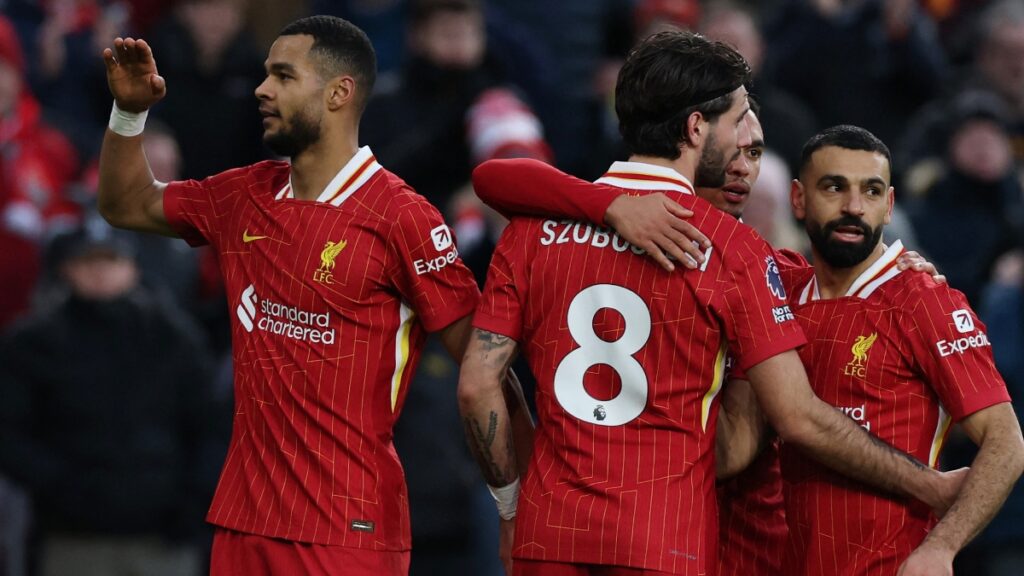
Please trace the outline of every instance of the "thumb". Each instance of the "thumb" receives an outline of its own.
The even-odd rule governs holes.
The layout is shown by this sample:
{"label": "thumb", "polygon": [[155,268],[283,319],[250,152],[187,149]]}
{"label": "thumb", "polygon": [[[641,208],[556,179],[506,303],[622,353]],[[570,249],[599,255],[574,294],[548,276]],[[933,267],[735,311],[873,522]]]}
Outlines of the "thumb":
{"label": "thumb", "polygon": [[153,94],[162,94],[166,89],[166,83],[165,79],[161,76],[157,74],[153,74],[150,79],[150,83]]}

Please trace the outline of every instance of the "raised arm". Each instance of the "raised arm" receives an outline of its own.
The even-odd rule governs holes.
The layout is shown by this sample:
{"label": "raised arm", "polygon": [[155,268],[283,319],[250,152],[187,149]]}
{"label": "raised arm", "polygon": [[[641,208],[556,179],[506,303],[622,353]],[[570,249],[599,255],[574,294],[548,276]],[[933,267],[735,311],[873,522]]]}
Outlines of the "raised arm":
{"label": "raised arm", "polygon": [[821,463],[851,478],[887,491],[917,498],[942,514],[952,505],[963,479],[964,470],[948,473],[938,472],[871,435],[851,419],[821,400],[813,393],[797,352],[791,350],[771,357],[746,370],[760,404],[771,425],[785,441],[798,446]]}
{"label": "raised arm", "polygon": [[575,219],[612,227],[628,242],[643,249],[666,270],[674,270],[676,262],[683,262],[687,268],[697,268],[703,261],[703,251],[711,244],[706,236],[686,221],[693,213],[659,192],[630,197],[624,189],[591,183],[574,177],[540,161],[529,159],[487,160],[473,171],[473,187],[480,199],[507,217],[522,215]]}
{"label": "raised arm", "polygon": [[960,423],[963,429],[979,448],[961,491],[947,513],[906,561],[899,572],[900,576],[922,576],[934,574],[952,574],[952,561],[956,554],[990,522],[1004,502],[1024,469],[1024,442],[1016,415],[1009,403],[1000,403],[981,410],[967,417]]}
{"label": "raised arm", "polygon": [[141,130],[145,114],[151,106],[163,98],[166,92],[165,80],[157,73],[156,63],[149,45],[143,40],[115,38],[113,49],[107,48],[103,53],[109,87],[115,102],[110,125],[105,133],[99,161],[98,209],[109,223],[118,227],[173,236],[177,235],[169,225],[163,211],[163,192],[166,185],[155,180],[143,150]]}

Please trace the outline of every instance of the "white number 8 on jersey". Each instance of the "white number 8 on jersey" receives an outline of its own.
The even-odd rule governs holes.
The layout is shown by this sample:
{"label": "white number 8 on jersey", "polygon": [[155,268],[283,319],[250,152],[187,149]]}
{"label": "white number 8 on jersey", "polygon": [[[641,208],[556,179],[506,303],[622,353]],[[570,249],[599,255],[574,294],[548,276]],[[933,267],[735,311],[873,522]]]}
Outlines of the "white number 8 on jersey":
{"label": "white number 8 on jersey", "polygon": [[[607,284],[601,284],[588,287],[575,296],[569,306],[567,318],[570,333],[579,347],[565,356],[556,369],[554,377],[554,390],[557,401],[568,413],[583,421],[602,426],[617,426],[625,424],[639,416],[646,406],[648,391],[648,380],[643,366],[632,356],[647,344],[651,330],[651,317],[647,306],[637,294],[623,287]],[[584,388],[584,376],[587,370],[598,364],[606,364],[614,369],[621,379],[621,393],[609,400],[600,400],[590,395]],[[593,321],[594,317],[601,308],[611,308],[623,316],[625,329],[620,338],[610,343],[602,339],[594,332]]]}

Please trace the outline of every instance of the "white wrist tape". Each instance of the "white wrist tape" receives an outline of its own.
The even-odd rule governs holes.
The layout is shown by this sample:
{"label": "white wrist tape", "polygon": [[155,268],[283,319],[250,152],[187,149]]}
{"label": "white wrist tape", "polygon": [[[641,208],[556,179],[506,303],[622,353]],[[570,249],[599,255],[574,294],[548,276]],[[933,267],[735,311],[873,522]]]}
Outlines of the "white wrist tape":
{"label": "white wrist tape", "polygon": [[138,113],[127,112],[119,109],[115,101],[113,105],[108,126],[111,131],[119,135],[127,137],[137,136],[143,132],[146,119],[148,115],[148,110]]}
{"label": "white wrist tape", "polygon": [[487,485],[489,490],[496,503],[499,515],[504,520],[511,520],[515,518],[517,510],[517,506],[520,489],[520,481],[517,477],[515,481],[505,486],[497,488]]}

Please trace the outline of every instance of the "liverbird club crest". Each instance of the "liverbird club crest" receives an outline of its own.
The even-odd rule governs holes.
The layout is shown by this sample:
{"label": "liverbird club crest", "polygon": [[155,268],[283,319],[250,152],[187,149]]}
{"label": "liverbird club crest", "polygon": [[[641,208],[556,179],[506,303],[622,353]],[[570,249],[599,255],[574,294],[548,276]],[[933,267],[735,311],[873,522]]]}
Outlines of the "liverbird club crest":
{"label": "liverbird club crest", "polygon": [[765,258],[766,270],[766,280],[767,286],[775,297],[781,300],[786,300],[786,292],[782,282],[777,264],[773,256],[768,256]]}
{"label": "liverbird club crest", "polygon": [[347,245],[347,241],[342,240],[339,242],[327,241],[321,252],[320,258],[321,263],[318,269],[314,271],[313,280],[322,284],[333,284],[333,279],[332,272],[335,266],[335,260],[338,255]]}
{"label": "liverbird club crest", "polygon": [[873,333],[867,336],[863,335],[857,336],[851,348],[853,358],[846,366],[844,370],[844,375],[865,378],[865,369],[864,365],[868,358],[868,351],[877,339],[877,333]]}

